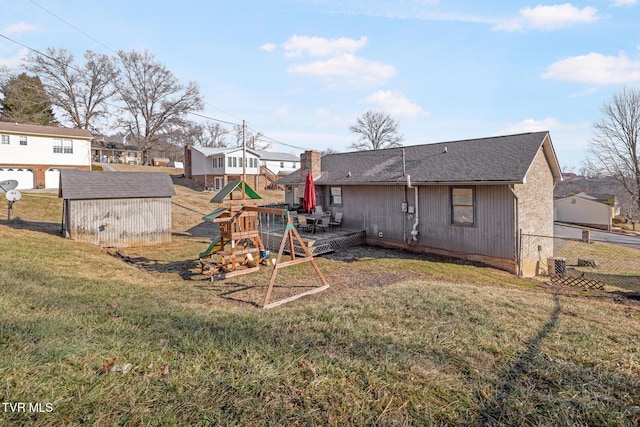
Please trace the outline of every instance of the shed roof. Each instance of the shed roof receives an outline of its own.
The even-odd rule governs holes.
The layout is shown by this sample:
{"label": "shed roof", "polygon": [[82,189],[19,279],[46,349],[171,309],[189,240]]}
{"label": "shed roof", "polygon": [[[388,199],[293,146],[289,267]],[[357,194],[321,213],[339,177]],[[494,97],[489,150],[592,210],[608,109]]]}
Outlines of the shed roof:
{"label": "shed roof", "polygon": [[[542,149],[550,165],[555,181],[561,181],[561,171],[547,131],[522,134],[428,144],[378,150],[331,154],[321,157],[321,176],[314,179],[317,185],[382,184],[404,183],[408,174],[413,183],[435,184],[458,183],[523,183],[537,153]],[[279,180],[279,184],[300,184],[304,182],[299,169]]]}
{"label": "shed roof", "polygon": [[83,171],[72,169],[60,169],[60,182],[59,197],[72,200],[89,199],[114,199],[137,198],[171,197],[176,194],[171,178],[167,173],[161,172],[111,172]]}
{"label": "shed roof", "polygon": [[89,140],[93,138],[93,136],[89,131],[84,129],[66,128],[55,126],[48,126],[16,123],[10,122],[0,122],[0,132],[28,135],[70,137]]}

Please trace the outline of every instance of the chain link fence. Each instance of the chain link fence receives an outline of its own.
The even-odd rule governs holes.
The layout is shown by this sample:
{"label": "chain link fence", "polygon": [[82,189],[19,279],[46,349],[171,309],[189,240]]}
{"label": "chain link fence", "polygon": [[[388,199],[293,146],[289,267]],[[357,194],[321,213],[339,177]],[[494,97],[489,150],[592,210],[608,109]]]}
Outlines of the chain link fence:
{"label": "chain link fence", "polygon": [[587,233],[583,233],[582,239],[522,234],[521,241],[520,268],[538,276],[548,276],[552,283],[592,289],[604,289],[612,291],[640,292],[640,246],[616,244],[593,238]]}

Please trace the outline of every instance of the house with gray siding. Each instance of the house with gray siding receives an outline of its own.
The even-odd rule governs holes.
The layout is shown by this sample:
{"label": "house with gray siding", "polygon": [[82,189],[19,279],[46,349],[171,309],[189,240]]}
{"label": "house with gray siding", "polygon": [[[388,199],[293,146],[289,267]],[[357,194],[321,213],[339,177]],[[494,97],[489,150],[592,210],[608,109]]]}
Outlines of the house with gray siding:
{"label": "house with gray siding", "polygon": [[171,241],[171,196],[176,195],[170,175],[163,172],[105,172],[64,169],[60,173],[59,197],[63,199],[63,212],[62,229],[65,237],[106,247],[132,247],[167,243]]}
{"label": "house with gray siding", "polygon": [[480,262],[527,276],[535,275],[541,263],[553,255],[553,248],[521,248],[521,234],[553,236],[553,192],[555,184],[562,180],[560,167],[548,132],[530,133],[411,146],[379,150],[320,155],[317,151],[307,151],[301,155],[301,168],[278,182],[285,185],[285,200],[291,205],[300,204],[307,172],[312,173],[316,187],[316,203],[322,211],[343,212],[343,227],[365,230],[368,244],[400,248],[449,256]]}

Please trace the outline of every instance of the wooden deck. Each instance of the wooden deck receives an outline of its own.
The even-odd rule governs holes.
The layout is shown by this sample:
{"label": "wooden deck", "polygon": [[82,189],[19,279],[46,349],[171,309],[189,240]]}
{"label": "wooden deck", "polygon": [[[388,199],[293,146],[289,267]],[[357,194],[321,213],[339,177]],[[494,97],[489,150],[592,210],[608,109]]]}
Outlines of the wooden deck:
{"label": "wooden deck", "polygon": [[[365,243],[365,230],[334,229],[325,231],[317,230],[313,233],[303,230],[301,227],[298,231],[304,242],[313,256],[335,251],[341,249],[361,245]],[[281,230],[265,230],[263,229],[261,233],[262,242],[267,249],[273,252],[278,250],[283,234]],[[303,254],[303,250],[296,245],[296,255]]]}

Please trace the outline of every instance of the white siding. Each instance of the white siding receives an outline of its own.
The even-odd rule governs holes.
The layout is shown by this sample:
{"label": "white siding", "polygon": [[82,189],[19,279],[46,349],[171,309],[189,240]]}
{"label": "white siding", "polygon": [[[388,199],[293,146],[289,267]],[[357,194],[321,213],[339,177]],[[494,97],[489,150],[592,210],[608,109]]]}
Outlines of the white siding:
{"label": "white siding", "polygon": [[[90,141],[68,137],[48,137],[27,135],[27,145],[20,145],[20,135],[10,134],[10,144],[0,144],[0,161],[5,164],[26,165],[46,165],[69,166],[80,166],[91,167],[91,154]],[[73,145],[73,153],[54,153],[54,139],[71,140]]]}
{"label": "white siding", "polygon": [[300,167],[300,163],[298,160],[292,161],[262,160],[262,164],[266,167],[272,172],[277,175],[281,173],[284,174],[288,174],[296,170]]}
{"label": "white siding", "polygon": [[558,200],[554,202],[556,216],[555,221],[596,226],[601,228],[610,229],[613,212],[613,208],[604,204],[583,199],[579,197],[571,197]]}

